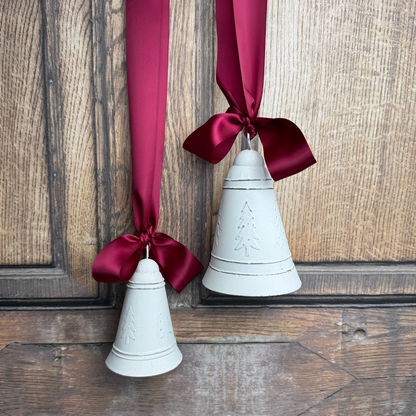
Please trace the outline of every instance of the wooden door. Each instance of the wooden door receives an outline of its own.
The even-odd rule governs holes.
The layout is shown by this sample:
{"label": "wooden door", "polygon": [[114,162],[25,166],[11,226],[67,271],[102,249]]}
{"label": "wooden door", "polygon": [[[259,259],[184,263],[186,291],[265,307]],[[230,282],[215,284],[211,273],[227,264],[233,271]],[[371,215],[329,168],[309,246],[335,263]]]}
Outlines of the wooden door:
{"label": "wooden door", "polygon": [[[184,357],[183,363],[171,373],[148,379],[127,379],[109,372],[103,364],[115,337],[124,285],[99,285],[91,278],[91,265],[99,249],[118,235],[132,232],[131,180],[125,52],[124,1],[37,0],[33,2],[3,2],[0,6],[0,114],[1,120],[0,213],[0,414],[11,415],[402,415],[416,415],[416,324],[415,301],[416,251],[415,222],[416,182],[416,83],[416,4],[385,0],[325,2],[269,2],[265,86],[261,115],[290,118],[303,129],[319,164],[274,185],[291,251],[304,286],[296,294],[266,299],[225,297],[203,289],[200,275],[179,295],[167,288],[175,334]],[[226,110],[226,103],[215,83],[215,1],[171,1],[170,57],[165,152],[159,229],[182,242],[207,266],[219,208],[223,178],[242,144],[237,142],[225,160],[214,167],[181,149],[186,136],[215,113]]]}

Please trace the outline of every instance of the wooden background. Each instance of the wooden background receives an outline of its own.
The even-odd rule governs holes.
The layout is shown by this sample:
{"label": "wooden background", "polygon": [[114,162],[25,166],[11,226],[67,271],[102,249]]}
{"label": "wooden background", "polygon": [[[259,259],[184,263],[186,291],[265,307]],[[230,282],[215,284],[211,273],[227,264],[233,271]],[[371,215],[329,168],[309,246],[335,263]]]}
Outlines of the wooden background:
{"label": "wooden background", "polygon": [[[262,116],[290,118],[303,130],[319,164],[274,185],[290,248],[304,284],[297,294],[264,300],[218,296],[203,289],[198,278],[179,295],[167,287],[175,333],[185,361],[172,373],[149,379],[127,379],[113,374],[103,366],[116,332],[123,285],[99,285],[91,278],[91,265],[98,251],[115,237],[133,231],[130,189],[130,154],[125,54],[124,1],[37,0],[32,2],[3,2],[0,6],[0,266],[0,415],[407,415],[416,415],[415,299],[416,255],[416,143],[416,3],[396,0],[270,1],[268,6],[267,55]],[[238,139],[229,155],[215,167],[182,150],[184,138],[216,112],[226,111],[227,105],[215,83],[215,9],[213,0],[171,0],[170,52],[165,152],[159,229],[184,243],[207,266],[218,213],[223,179],[242,143]]]}

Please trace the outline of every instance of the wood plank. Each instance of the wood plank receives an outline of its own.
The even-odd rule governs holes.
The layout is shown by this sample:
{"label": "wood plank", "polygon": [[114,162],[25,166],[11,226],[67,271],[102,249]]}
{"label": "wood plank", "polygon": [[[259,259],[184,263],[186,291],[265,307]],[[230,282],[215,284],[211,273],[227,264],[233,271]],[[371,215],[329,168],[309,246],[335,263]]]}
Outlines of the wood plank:
{"label": "wood plank", "polygon": [[99,237],[98,245],[99,249],[121,234],[134,232],[131,195],[131,152],[129,123],[125,45],[125,1],[112,2],[108,1],[92,1],[94,56],[93,57],[95,121],[95,126],[97,137],[97,167],[99,223]]}
{"label": "wood plank", "polygon": [[[165,146],[161,194],[159,230],[166,233],[187,246],[200,260],[208,259],[209,251],[208,244],[210,225],[211,193],[210,165],[184,150],[182,145],[187,136],[198,127],[202,119],[208,118],[213,101],[212,93],[213,89],[213,47],[210,35],[213,30],[213,2],[198,1],[186,4],[181,0],[172,0],[170,4],[170,24],[168,89],[166,119]],[[191,306],[194,287],[191,283],[179,296],[171,287],[167,287],[168,295],[171,302],[177,306]],[[207,31],[201,39],[196,38],[195,30],[201,35],[205,28]]]}
{"label": "wood plank", "polygon": [[92,53],[92,29],[90,4],[80,0],[74,3],[58,2],[45,0],[44,21],[46,37],[45,42],[45,75],[47,79],[47,101],[48,135],[51,170],[51,185],[54,197],[52,208],[52,224],[56,229],[54,241],[55,262],[68,272],[72,286],[59,293],[49,293],[45,284],[44,292],[47,297],[77,297],[97,295],[97,284],[91,277],[91,266],[97,252],[97,229],[95,140],[93,108]]}
{"label": "wood plank", "polygon": [[[195,76],[196,82],[194,91],[195,121],[195,128],[199,127],[211,117],[214,107],[215,67],[215,2],[211,0],[196,0],[195,5],[195,26],[194,30],[195,48]],[[193,237],[190,243],[195,254],[203,264],[207,264],[210,258],[211,244],[210,228],[212,227],[213,170],[210,164],[185,151],[186,160],[192,159],[195,164],[194,168],[200,177],[199,181],[202,185],[196,184],[197,191],[195,195],[199,200],[196,206],[195,218],[200,229]],[[202,274],[192,282],[192,306],[195,307],[200,303]],[[185,135],[189,135],[192,131],[188,131]]]}
{"label": "wood plank", "polygon": [[114,341],[119,319],[120,311],[115,309],[102,310],[40,311],[0,311],[0,350],[6,345],[14,342],[25,343],[79,343],[110,342]]}
{"label": "wood plank", "polygon": [[[106,244],[121,235],[134,233],[133,215],[131,193],[131,153],[128,105],[125,42],[125,4],[124,0],[116,1],[102,1],[92,0],[93,42],[94,109],[97,153],[97,187],[98,217],[97,226],[98,232],[97,251],[101,250]],[[100,285],[100,296],[104,298],[111,292],[115,304],[121,306],[124,293],[124,285]]]}
{"label": "wood plank", "polygon": [[[407,377],[416,376],[416,308],[358,308],[347,308],[254,308],[199,308],[195,309],[181,308],[171,310],[171,316],[176,338],[179,343],[247,343],[296,342],[358,378],[391,377]],[[26,343],[61,343],[110,342],[114,341],[120,311],[113,309],[101,310],[51,311],[32,310],[24,311],[0,311],[0,348],[13,342]]]}
{"label": "wood plank", "polygon": [[10,345],[0,353],[0,371],[8,376],[0,380],[0,388],[3,392],[0,402],[1,410],[14,415],[33,414],[76,415],[81,414],[107,415],[122,414],[153,415],[222,415],[226,414],[241,415],[267,415],[274,414],[297,415],[349,383],[352,377],[333,365],[295,343],[291,344],[188,345],[180,345],[184,358],[180,366],[170,373],[146,379],[131,379],[111,373],[104,365],[104,361],[110,350],[110,345]]}
{"label": "wood plank", "polygon": [[[342,310],[300,309],[271,309],[267,308],[249,309],[238,309],[200,308],[193,310],[186,308],[171,309],[171,318],[177,340],[182,343],[294,342],[298,342],[325,357],[333,357],[340,345],[342,334]],[[113,309],[98,310],[50,311],[45,310],[11,311],[0,311],[0,348],[13,342],[28,343],[112,342],[115,337],[120,311]]]}
{"label": "wood plank", "polygon": [[0,265],[46,265],[52,263],[49,198],[46,148],[45,147],[45,124],[44,83],[42,59],[42,17],[39,0],[28,3],[22,2],[3,2],[0,7],[0,84],[1,88],[0,101],[0,136],[2,145],[0,149],[0,204],[2,208],[0,216]]}
{"label": "wood plank", "polygon": [[385,416],[396,415],[411,416],[416,414],[416,378],[392,378],[387,379],[365,380],[354,381],[333,395],[300,415],[308,416],[312,415],[327,416],[337,416],[342,415],[355,416],[370,415]]}
{"label": "wood plank", "polygon": [[[158,230],[167,234],[186,245],[189,249],[195,253],[195,247],[190,247],[190,242],[195,241],[196,231],[199,238],[200,227],[195,228],[195,213],[198,204],[202,202],[197,199],[198,176],[195,158],[190,158],[182,148],[182,143],[188,132],[196,128],[194,104],[195,78],[195,57],[196,53],[194,37],[195,19],[195,5],[194,1],[185,8],[181,0],[172,0],[170,5],[169,56],[168,82],[163,170],[160,194],[160,218],[158,226]],[[179,296],[168,284],[167,290],[171,299],[177,304],[190,305],[192,301],[192,292],[190,284]],[[204,187],[204,182],[199,184]]]}
{"label": "wood plank", "polygon": [[92,45],[92,32],[90,3],[80,0],[69,3],[63,1],[58,4],[54,1],[48,5],[47,10],[53,14],[53,8],[57,8],[55,32],[48,32],[50,36],[57,36],[56,43],[61,56],[55,56],[56,61],[59,65],[59,70],[56,74],[63,100],[59,108],[61,119],[59,135],[62,134],[65,169],[65,192],[67,215],[67,234],[68,254],[70,261],[71,278],[77,283],[73,296],[79,296],[83,293],[96,294],[97,284],[91,277],[91,267],[97,253],[97,220],[95,171],[96,167],[95,152],[95,136],[93,118]]}

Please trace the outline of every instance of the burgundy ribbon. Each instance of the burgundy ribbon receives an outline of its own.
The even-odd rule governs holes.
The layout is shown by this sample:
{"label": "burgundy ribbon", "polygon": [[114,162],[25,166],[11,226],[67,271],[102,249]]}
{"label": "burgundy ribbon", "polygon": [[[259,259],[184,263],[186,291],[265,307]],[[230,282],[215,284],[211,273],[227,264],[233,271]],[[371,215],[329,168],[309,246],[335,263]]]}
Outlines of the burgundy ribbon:
{"label": "burgundy ribbon", "polygon": [[151,250],[150,255],[159,265],[162,273],[178,293],[204,268],[186,247],[165,234],[156,231],[159,217],[159,205],[164,143],[168,64],[169,18],[169,0],[126,0],[126,52],[131,139],[133,189],[133,210],[135,227],[139,235],[124,235],[117,238],[102,249],[95,260],[92,270],[94,279],[100,282],[115,283],[129,280],[135,271],[143,249],[148,245]]}
{"label": "burgundy ribbon", "polygon": [[216,114],[188,137],[182,146],[187,150],[214,164],[222,160],[231,148],[239,132],[243,129],[245,134],[249,133],[252,140],[258,132],[264,148],[265,161],[272,177],[276,181],[300,172],[316,162],[304,136],[298,127],[291,121],[281,118],[274,119],[257,117],[263,91],[267,0],[216,0],[216,17],[218,42],[217,81],[230,106],[225,114]]}

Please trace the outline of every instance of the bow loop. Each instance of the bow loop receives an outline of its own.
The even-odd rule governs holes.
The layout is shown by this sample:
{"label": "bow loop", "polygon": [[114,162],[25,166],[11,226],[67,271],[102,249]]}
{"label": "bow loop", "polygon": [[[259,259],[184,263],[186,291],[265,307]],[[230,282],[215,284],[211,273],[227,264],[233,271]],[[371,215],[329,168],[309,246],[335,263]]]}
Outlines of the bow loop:
{"label": "bow loop", "polygon": [[149,256],[157,262],[164,277],[178,293],[204,268],[186,247],[169,236],[159,232],[153,232],[152,228],[145,232],[141,233],[140,237],[133,235],[123,235],[114,240],[103,248],[95,259],[92,270],[94,277],[97,281],[108,283],[116,283],[128,281],[131,277],[136,269],[143,250],[147,244],[152,244],[152,250]]}

